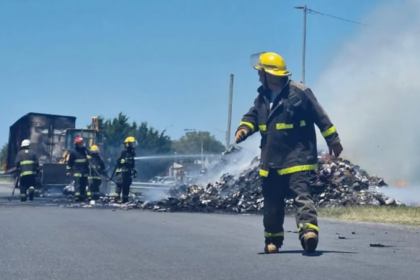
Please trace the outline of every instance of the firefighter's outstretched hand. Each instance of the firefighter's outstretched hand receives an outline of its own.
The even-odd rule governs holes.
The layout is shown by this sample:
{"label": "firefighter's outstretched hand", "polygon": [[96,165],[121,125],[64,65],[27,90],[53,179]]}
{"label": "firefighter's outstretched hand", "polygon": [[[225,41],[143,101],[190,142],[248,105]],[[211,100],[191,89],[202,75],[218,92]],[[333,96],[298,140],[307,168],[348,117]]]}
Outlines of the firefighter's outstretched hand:
{"label": "firefighter's outstretched hand", "polygon": [[242,128],[243,129],[239,129],[236,133],[235,136],[235,140],[237,144],[238,144],[244,141],[248,136],[248,132],[247,130]]}
{"label": "firefighter's outstretched hand", "polygon": [[331,149],[334,154],[335,157],[339,157],[343,150],[343,148],[341,144],[342,143],[337,143],[333,145],[332,145],[330,149]]}

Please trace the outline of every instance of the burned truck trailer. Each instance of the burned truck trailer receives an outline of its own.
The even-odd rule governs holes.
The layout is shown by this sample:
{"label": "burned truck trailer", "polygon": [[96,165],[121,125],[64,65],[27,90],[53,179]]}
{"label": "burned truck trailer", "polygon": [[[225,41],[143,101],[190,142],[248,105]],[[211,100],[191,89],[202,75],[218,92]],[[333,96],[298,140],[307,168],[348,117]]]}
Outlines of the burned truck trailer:
{"label": "burned truck trailer", "polygon": [[65,164],[59,164],[65,150],[67,141],[66,136],[67,130],[75,128],[76,121],[76,117],[36,113],[28,113],[17,121],[10,127],[9,134],[7,166],[7,172],[11,173],[15,171],[15,160],[21,144],[22,140],[27,139],[31,140],[31,148],[37,155],[39,159],[41,169],[40,176],[37,180],[37,189],[41,186],[45,187],[57,185],[65,185],[71,182],[71,179],[66,176]]}

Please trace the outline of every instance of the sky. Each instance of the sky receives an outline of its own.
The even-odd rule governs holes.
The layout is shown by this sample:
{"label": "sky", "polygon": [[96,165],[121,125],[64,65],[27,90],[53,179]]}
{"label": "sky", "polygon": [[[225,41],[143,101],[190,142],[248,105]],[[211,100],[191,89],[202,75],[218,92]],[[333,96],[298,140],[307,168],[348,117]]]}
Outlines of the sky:
{"label": "sky", "polygon": [[[184,129],[208,130],[224,143],[227,126],[229,81],[230,74],[234,74],[234,89],[232,127],[232,136],[241,117],[252,104],[259,84],[257,74],[250,66],[249,55],[263,51],[277,52],[283,56],[295,79],[300,80],[303,28],[303,12],[292,7],[306,3],[299,1],[266,0],[259,2],[247,0],[216,1],[212,0],[159,0],[149,1],[127,0],[123,1],[107,0],[0,0],[0,120],[0,143],[8,142],[8,127],[28,112],[34,112],[77,116],[77,127],[84,127],[89,124],[92,116],[101,115],[107,118],[115,117],[120,111],[127,114],[132,121],[146,121],[157,129],[165,129],[171,137],[178,138],[184,134]],[[339,49],[343,38],[361,28],[357,25],[319,15],[308,14],[306,83],[311,86],[319,79],[320,70],[326,66],[331,54]],[[314,10],[358,21],[377,1],[360,1],[306,0],[308,7]],[[323,93],[317,93],[321,101]]]}

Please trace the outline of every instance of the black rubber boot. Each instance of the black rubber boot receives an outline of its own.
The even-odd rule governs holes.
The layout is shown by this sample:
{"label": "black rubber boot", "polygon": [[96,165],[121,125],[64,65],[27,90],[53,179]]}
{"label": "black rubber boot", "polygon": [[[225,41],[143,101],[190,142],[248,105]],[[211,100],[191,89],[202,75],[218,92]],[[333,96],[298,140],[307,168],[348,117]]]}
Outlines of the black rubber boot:
{"label": "black rubber boot", "polygon": [[265,243],[264,252],[267,254],[278,253],[283,244],[283,238],[277,237],[271,237],[265,239]]}
{"label": "black rubber boot", "polygon": [[314,253],[317,247],[318,243],[318,235],[314,232],[310,231],[306,233],[305,233],[301,239],[301,244],[303,249],[308,253]]}

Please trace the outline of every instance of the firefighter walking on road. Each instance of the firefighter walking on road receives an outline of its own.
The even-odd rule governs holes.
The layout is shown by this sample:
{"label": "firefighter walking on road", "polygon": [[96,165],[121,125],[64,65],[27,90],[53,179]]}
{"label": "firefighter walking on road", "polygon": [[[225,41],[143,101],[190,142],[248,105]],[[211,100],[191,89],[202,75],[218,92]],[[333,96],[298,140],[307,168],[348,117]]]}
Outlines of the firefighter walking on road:
{"label": "firefighter walking on road", "polygon": [[21,202],[27,201],[27,195],[29,195],[29,200],[33,202],[36,181],[36,177],[39,171],[39,162],[36,153],[30,150],[30,146],[31,144],[30,140],[23,140],[21,144],[21,149],[18,153],[16,157],[15,163],[16,169],[20,176],[16,179],[20,181],[20,194]]}
{"label": "firefighter walking on road", "polygon": [[76,137],[74,141],[74,149],[69,152],[67,163],[67,176],[71,176],[73,174],[75,193],[75,201],[86,201],[86,190],[88,186],[89,166],[89,161],[90,157],[89,152],[85,145],[84,141],[82,137]]}
{"label": "firefighter walking on road", "polygon": [[90,173],[88,178],[89,180],[89,185],[88,198],[93,200],[97,200],[99,199],[100,191],[100,187],[102,183],[102,180],[101,175],[104,175],[105,171],[105,166],[104,162],[99,153],[99,149],[97,145],[93,145],[90,149],[91,156],[89,168],[90,168]]}
{"label": "firefighter walking on road", "polygon": [[[132,175],[135,179],[137,177],[137,173],[135,169],[135,155],[136,142],[135,138],[130,136],[125,139],[124,143],[125,147],[121,152],[120,156],[117,160],[116,173],[116,179],[115,200],[119,203],[124,203],[128,202],[129,193],[132,182]],[[122,201],[120,200],[122,191]]]}
{"label": "firefighter walking on road", "polygon": [[289,79],[290,74],[282,57],[275,53],[259,53],[251,57],[251,63],[258,72],[259,78],[262,85],[258,89],[258,94],[249,112],[244,115],[235,135],[235,139],[238,144],[254,133],[259,131],[262,137],[260,146],[261,150],[260,175],[262,179],[262,190],[264,198],[264,219],[265,253],[276,253],[283,244],[284,234],[283,226],[285,211],[285,198],[290,197],[294,199],[294,206],[297,211],[296,219],[301,245],[306,252],[311,253],[315,251],[318,244],[319,231],[315,206],[310,193],[310,171],[317,169],[317,154],[315,125],[317,125],[331,150],[338,157],[343,149],[336,129],[310,89],[304,85]]}

